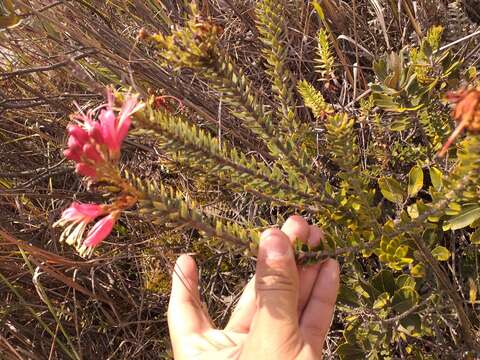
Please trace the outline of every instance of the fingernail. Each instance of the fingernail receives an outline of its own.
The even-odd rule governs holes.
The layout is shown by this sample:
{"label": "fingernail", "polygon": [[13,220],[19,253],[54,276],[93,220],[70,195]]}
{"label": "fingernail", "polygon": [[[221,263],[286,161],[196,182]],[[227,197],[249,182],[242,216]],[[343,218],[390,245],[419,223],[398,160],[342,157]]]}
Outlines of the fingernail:
{"label": "fingernail", "polygon": [[277,235],[271,235],[261,239],[259,246],[259,255],[263,256],[267,259],[276,259],[284,257],[290,254],[292,250],[291,249],[291,245],[288,239],[282,237]]}

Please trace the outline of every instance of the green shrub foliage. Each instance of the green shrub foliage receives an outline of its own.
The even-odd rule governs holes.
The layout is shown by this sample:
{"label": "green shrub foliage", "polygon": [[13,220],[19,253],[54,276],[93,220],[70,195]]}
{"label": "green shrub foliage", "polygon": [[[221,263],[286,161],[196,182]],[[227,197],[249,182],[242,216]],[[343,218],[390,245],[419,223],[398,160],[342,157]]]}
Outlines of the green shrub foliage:
{"label": "green shrub foliage", "polygon": [[[314,39],[318,42],[312,68],[303,78],[295,76],[290,61],[290,36],[287,15],[289,3],[284,0],[259,0],[256,5],[256,26],[262,48],[260,54],[269,85],[259,89],[221,44],[222,29],[211,19],[201,16],[194,6],[184,24],[173,26],[169,33],[144,34],[142,41],[154,51],[158,64],[168,71],[192,73],[207,84],[256,147],[251,149],[238,145],[226,137],[220,141],[214,127],[202,127],[190,119],[195,115],[187,110],[159,106],[150,98],[145,108],[134,115],[136,133],[154,138],[174,165],[186,169],[202,183],[221,188],[225,194],[246,193],[259,203],[277,213],[300,213],[323,228],[326,240],[319,248],[297,247],[298,262],[304,264],[320,261],[328,256],[339,258],[343,265],[342,285],[338,303],[339,315],[336,324],[342,324],[343,338],[336,351],[340,358],[353,359],[434,358],[434,346],[440,335],[448,358],[460,353],[473,359],[480,349],[475,264],[478,260],[476,245],[480,244],[480,135],[473,133],[462,135],[450,149],[446,159],[436,155],[455,127],[444,100],[445,92],[458,88],[461,80],[471,80],[458,54],[442,47],[442,27],[432,26],[416,47],[407,47],[397,52],[389,52],[373,61],[369,92],[345,107],[331,102],[325,89],[340,85],[336,67],[341,62],[334,50],[335,36],[326,23],[320,4],[315,3],[320,26]],[[160,223],[169,222],[192,227],[223,244],[254,253],[260,231],[273,223],[271,218],[258,219],[247,227],[224,220],[202,203],[193,200],[166,184],[157,184],[125,174],[139,193],[139,213]]]}
{"label": "green shrub foliage", "polygon": [[[331,47],[330,29],[321,27],[317,34],[318,47],[315,63],[317,81],[295,78],[290,70],[288,25],[285,17],[287,4],[280,0],[260,0],[256,7],[257,27],[263,47],[261,52],[271,88],[271,97],[265,98],[248,77],[220,45],[221,29],[212,20],[200,16],[195,7],[185,25],[173,27],[171,33],[146,35],[146,43],[154,46],[159,65],[175,71],[192,71],[214,90],[230,113],[267,152],[269,158],[263,159],[225,139],[221,144],[214,133],[191,122],[185,112],[155,107],[152,103],[135,115],[137,132],[154,137],[174,162],[196,174],[203,182],[222,187],[225,192],[244,192],[270,207],[304,214],[324,229],[326,241],[317,249],[298,247],[297,256],[300,263],[316,262],[328,256],[340,257],[344,265],[339,307],[344,325],[343,342],[336,351],[341,358],[378,359],[396,358],[401,354],[419,359],[428,358],[428,344],[434,344],[439,333],[448,334],[452,354],[458,351],[472,355],[479,349],[476,286],[472,280],[471,265],[480,237],[479,175],[480,171],[480,136],[469,134],[452,146],[446,160],[435,155],[454,128],[442,98],[449,89],[455,89],[464,73],[461,59],[448,50],[441,50],[442,27],[432,27],[418,46],[389,53],[373,62],[374,80],[370,85],[371,94],[358,102],[357,107],[341,108],[328,102],[317,86],[335,79],[334,68],[337,61]],[[161,222],[165,215],[171,221],[191,226],[226,243],[255,251],[259,231],[271,222],[262,218],[248,229],[212,217],[208,210],[163,185],[147,184],[135,178],[135,186],[144,194],[140,200],[140,212]],[[463,249],[456,254],[460,274],[453,279],[446,264],[456,246]],[[311,111],[316,125],[305,118],[306,113],[296,110],[303,105]],[[312,135],[314,126],[320,129],[318,135]]]}

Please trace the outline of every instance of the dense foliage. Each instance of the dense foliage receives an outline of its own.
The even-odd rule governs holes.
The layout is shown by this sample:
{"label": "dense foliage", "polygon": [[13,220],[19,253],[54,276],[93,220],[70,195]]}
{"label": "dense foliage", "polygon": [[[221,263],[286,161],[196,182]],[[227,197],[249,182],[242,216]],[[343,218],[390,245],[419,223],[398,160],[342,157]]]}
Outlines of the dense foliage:
{"label": "dense foliage", "polygon": [[[337,311],[326,356],[343,358],[394,359],[476,358],[480,354],[479,281],[480,207],[479,203],[480,141],[480,93],[475,64],[479,58],[474,26],[459,0],[448,4],[424,0],[414,7],[412,2],[353,1],[349,4],[329,0],[308,2],[280,0],[190,4],[148,1],[83,1],[68,2],[26,1],[16,7],[4,1],[3,29],[2,117],[14,127],[1,124],[0,132],[5,149],[0,182],[5,200],[5,223],[2,227],[5,265],[0,265],[1,298],[5,303],[0,319],[6,351],[35,359],[35,354],[77,359],[101,352],[104,358],[151,358],[169,355],[163,316],[170,264],[178,252],[196,252],[204,273],[205,292],[215,301],[207,304],[221,327],[251,269],[259,232],[297,212],[323,228],[326,240],[318,248],[296,247],[298,263],[312,263],[332,255],[342,262],[342,282]],[[91,180],[80,182],[62,156],[72,97],[83,109],[97,106],[105,84],[116,86],[115,101],[120,108],[131,92],[138,93],[144,105],[131,115],[133,124],[114,175],[100,177],[80,171]],[[59,234],[50,227],[73,196],[88,202],[118,203],[118,199],[129,198],[128,206],[116,208],[114,233],[84,261],[57,241]],[[36,342],[41,333],[48,341]]]}

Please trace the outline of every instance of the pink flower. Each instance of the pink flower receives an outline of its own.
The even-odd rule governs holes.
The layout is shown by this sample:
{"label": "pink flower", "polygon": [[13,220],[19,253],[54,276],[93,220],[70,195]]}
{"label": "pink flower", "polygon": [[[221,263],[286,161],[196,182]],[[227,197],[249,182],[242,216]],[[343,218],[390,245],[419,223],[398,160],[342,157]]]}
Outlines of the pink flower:
{"label": "pink flower", "polygon": [[103,161],[103,159],[101,155],[97,150],[95,146],[89,143],[90,144],[85,144],[83,147],[83,152],[88,159],[95,163],[99,163]]}
{"label": "pink flower", "polygon": [[[80,110],[80,112],[72,116],[72,119],[77,121],[77,124],[70,124],[68,127],[69,138],[67,144],[68,148],[64,152],[65,157],[77,163],[76,170],[79,174],[93,179],[109,175],[103,173],[102,169],[106,162],[119,160],[120,154],[120,149],[123,141],[127,135],[132,122],[131,117],[132,113],[144,106],[138,102],[137,97],[130,95],[126,97],[122,107],[118,113],[114,106],[114,96],[112,90],[108,88],[107,95],[107,102],[94,109],[89,110],[86,114]],[[94,115],[100,110],[98,121],[94,120]]]}
{"label": "pink flower", "polygon": [[87,142],[89,139],[88,133],[82,128],[76,125],[70,124],[67,129],[71,139],[72,138],[75,139],[77,143],[81,145]]}
{"label": "pink flower", "polygon": [[76,219],[88,217],[95,218],[104,213],[102,206],[97,204],[90,204],[74,202],[62,213],[62,218],[64,217],[70,220],[72,219]]}
{"label": "pink flower", "polygon": [[83,243],[84,246],[88,248],[88,247],[92,248],[97,246],[101,242],[110,234],[116,221],[118,216],[117,213],[113,213],[98,221],[92,228],[87,235],[87,237]]}
{"label": "pink flower", "polygon": [[78,162],[81,160],[81,153],[80,149],[76,149],[72,147],[63,151],[64,156],[68,159],[73,161]]}
{"label": "pink flower", "polygon": [[61,236],[60,241],[66,240],[67,244],[79,244],[85,230],[86,226],[99,216],[104,214],[104,210],[103,206],[96,204],[89,204],[74,202],[68,208],[64,210],[61,217],[53,226],[61,226],[65,228]]}
{"label": "pink flower", "polygon": [[102,110],[99,116],[99,120],[101,125],[101,133],[105,143],[110,151],[113,158],[118,158],[121,145],[126,136],[131,125],[131,114],[139,110],[144,104],[139,104],[136,96],[131,96],[126,99],[118,115],[115,115],[113,104],[113,95],[110,91],[108,94],[108,102],[106,105],[106,109]]}

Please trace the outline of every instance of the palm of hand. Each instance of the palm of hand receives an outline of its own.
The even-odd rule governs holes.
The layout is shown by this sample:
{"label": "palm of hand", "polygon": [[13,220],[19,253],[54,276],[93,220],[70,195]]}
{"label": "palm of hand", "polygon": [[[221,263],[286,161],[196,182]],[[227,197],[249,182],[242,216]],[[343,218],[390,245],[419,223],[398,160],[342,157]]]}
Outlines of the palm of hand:
{"label": "palm of hand", "polygon": [[306,267],[296,267],[291,244],[296,238],[315,247],[321,241],[322,233],[317,227],[308,225],[304,219],[298,216],[293,216],[286,221],[281,231],[277,229],[267,230],[262,236],[259,252],[256,275],[247,285],[225,329],[216,330],[201,305],[197,288],[198,278],[195,263],[191,257],[184,255],[178,259],[173,278],[172,291],[168,314],[170,333],[176,360],[185,359],[318,359],[322,357],[323,344],[330,325],[339,284],[339,274],[338,263],[332,260]]}

